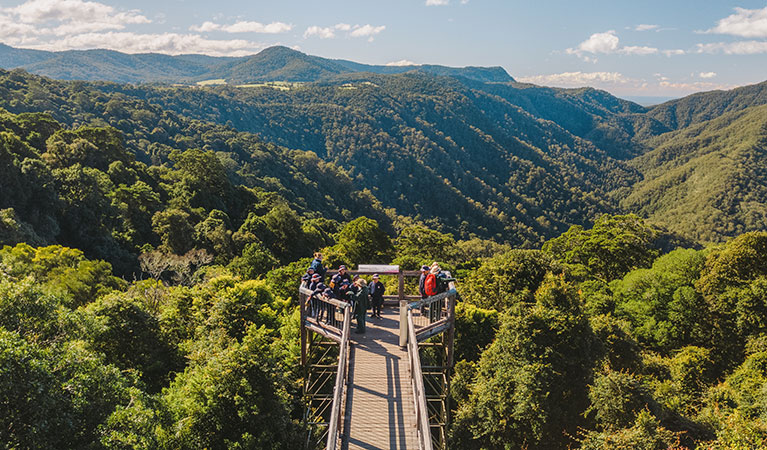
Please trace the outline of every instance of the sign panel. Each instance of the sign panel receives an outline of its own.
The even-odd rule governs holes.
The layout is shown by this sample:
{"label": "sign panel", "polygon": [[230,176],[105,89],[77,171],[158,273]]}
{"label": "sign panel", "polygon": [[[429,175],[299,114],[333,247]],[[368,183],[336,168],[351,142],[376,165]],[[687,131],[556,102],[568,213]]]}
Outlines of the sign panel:
{"label": "sign panel", "polygon": [[399,265],[383,265],[360,264],[358,267],[358,271],[363,272],[367,272],[383,274],[395,274],[399,273],[400,269]]}

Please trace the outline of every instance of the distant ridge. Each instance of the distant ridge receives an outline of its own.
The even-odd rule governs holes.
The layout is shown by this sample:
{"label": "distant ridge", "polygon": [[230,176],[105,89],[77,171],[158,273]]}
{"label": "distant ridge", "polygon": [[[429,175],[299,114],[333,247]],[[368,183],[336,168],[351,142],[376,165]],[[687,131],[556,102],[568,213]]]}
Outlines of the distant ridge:
{"label": "distant ridge", "polygon": [[9,69],[21,68],[31,73],[63,80],[109,81],[125,83],[141,83],[154,82],[191,84],[202,81],[219,80],[228,84],[242,84],[273,81],[312,82],[331,79],[338,75],[363,72],[370,72],[378,74],[396,74],[415,71],[442,76],[460,77],[481,82],[511,82],[515,80],[501,67],[470,67],[458,68],[436,65],[414,65],[398,66],[370,65],[344,60],[336,60],[313,56],[282,46],[267,48],[255,55],[243,57],[214,57],[203,55],[130,54],[109,50],[77,50],[53,52],[15,48],[0,43],[0,68]]}

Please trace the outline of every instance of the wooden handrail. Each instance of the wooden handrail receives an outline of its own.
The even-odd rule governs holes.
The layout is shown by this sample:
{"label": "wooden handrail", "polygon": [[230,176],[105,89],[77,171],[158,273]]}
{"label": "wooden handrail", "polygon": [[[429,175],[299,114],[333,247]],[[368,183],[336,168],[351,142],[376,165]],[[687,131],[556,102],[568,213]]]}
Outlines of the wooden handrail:
{"label": "wooden handrail", "polygon": [[449,290],[436,295],[419,300],[411,302],[407,305],[409,310],[420,308],[423,304],[428,304],[442,300],[448,297],[453,296],[457,294],[457,291],[454,287]]}
{"label": "wooden handrail", "polygon": [[350,320],[350,305],[344,302],[346,306],[344,308],[344,326],[341,338],[337,372],[333,395],[333,400],[326,447],[327,450],[336,450],[338,443],[339,432],[340,426],[340,412],[344,399],[347,370],[347,363],[349,348]]}
{"label": "wooden handrail", "polygon": [[412,311],[408,310],[407,315],[409,336],[407,345],[409,357],[411,382],[413,389],[415,404],[416,419],[420,450],[433,450],[427,405],[419,352],[418,349],[418,342],[415,333]]}

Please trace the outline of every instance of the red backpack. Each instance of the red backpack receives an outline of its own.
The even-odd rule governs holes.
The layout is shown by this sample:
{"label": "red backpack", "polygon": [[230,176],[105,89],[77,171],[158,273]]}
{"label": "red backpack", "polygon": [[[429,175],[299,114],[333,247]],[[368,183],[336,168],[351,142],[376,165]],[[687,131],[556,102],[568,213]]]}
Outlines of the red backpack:
{"label": "red backpack", "polygon": [[426,278],[424,284],[424,290],[426,295],[429,296],[437,295],[439,293],[437,284],[437,278],[435,274],[429,274]]}

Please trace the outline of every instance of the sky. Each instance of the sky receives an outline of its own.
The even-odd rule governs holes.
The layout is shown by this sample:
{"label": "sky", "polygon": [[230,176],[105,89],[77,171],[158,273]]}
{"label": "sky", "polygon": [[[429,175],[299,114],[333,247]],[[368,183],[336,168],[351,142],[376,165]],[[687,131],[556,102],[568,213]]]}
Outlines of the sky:
{"label": "sky", "polygon": [[75,49],[106,48],[131,53],[202,54],[244,56],[274,45],[284,45],[314,55],[373,64],[439,64],[451,66],[502,66],[516,80],[542,85],[564,87],[593,86],[620,96],[677,97],[700,91],[727,89],[767,80],[767,1],[609,0],[343,0],[224,1],[172,0],[162,1],[0,0],[0,42],[13,46],[56,51]]}

